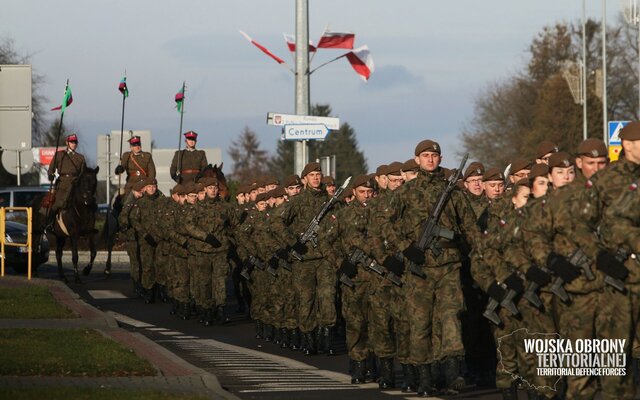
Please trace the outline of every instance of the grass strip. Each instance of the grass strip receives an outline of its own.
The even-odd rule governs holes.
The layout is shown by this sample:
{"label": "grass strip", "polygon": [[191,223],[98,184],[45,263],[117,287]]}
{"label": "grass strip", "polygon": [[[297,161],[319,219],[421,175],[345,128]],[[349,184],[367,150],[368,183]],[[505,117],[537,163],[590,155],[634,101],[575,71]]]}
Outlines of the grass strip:
{"label": "grass strip", "polygon": [[0,319],[47,319],[70,318],[76,317],[69,309],[58,303],[48,289],[44,287],[32,285],[27,286],[11,287],[0,287]]}
{"label": "grass strip", "polygon": [[11,388],[5,387],[0,389],[0,398],[5,399],[38,400],[47,399],[49,400],[54,399],[67,400],[71,399],[78,400],[204,400],[210,398],[204,395],[167,393],[155,390],[145,390],[102,388],[60,387],[15,387]]}
{"label": "grass strip", "polygon": [[0,329],[0,375],[35,376],[87,376],[91,377],[104,376],[151,376],[157,373],[150,363],[136,356],[133,350],[125,347],[93,330],[77,329]]}

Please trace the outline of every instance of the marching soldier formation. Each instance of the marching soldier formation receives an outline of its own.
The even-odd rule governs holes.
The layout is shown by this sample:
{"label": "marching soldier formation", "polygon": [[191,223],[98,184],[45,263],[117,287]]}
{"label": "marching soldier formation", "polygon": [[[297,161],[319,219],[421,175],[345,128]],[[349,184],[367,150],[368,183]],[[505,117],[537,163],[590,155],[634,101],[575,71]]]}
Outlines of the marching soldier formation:
{"label": "marching soldier formation", "polygon": [[[119,221],[130,259],[133,286],[147,304],[159,299],[172,304],[171,313],[182,319],[196,318],[205,326],[230,322],[226,307],[226,280],[232,273],[240,312],[246,304],[255,323],[255,337],[308,355],[336,353],[336,337],[344,335],[353,385],[375,380],[383,390],[396,388],[422,397],[456,393],[474,385],[486,385],[489,378],[500,389],[504,399],[517,399],[518,389],[525,389],[528,399],[589,399],[599,393],[603,399],[631,399],[635,394],[634,377],[639,375],[640,341],[640,122],[631,122],[620,133],[623,150],[620,160],[610,165],[606,145],[598,139],[587,139],[574,151],[561,151],[551,141],[538,144],[535,160],[515,159],[506,170],[473,162],[451,171],[441,167],[441,145],[429,139],[419,142],[409,160],[379,166],[374,174],[356,176],[344,184],[323,176],[319,163],[309,163],[299,176],[257,178],[239,185],[232,204],[218,197],[219,180],[199,174],[207,163],[203,152],[195,149],[196,132],[185,133],[186,149],[176,153],[170,171],[177,183],[167,198],[157,191],[152,157],[140,151],[140,139],[133,136],[116,172],[127,173],[127,194]],[[627,339],[627,374],[622,376],[570,376],[560,379],[536,374],[536,356],[524,352],[522,329],[553,334],[574,340],[600,338]],[[396,363],[400,364],[403,376],[396,382]]]}

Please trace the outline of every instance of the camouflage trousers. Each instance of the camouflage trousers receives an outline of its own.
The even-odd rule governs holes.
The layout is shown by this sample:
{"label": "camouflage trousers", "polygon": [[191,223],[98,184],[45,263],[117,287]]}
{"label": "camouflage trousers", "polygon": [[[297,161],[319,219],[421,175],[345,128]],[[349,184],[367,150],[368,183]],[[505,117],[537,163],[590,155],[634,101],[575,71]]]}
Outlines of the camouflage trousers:
{"label": "camouflage trousers", "polygon": [[632,341],[632,358],[640,358],[640,283],[627,283],[626,286],[629,293],[631,303],[632,319],[632,328],[633,334]]}
{"label": "camouflage trousers", "polygon": [[364,271],[360,273],[369,274],[370,283],[369,288],[369,323],[368,328],[369,344],[371,349],[377,357],[382,358],[394,357],[396,354],[396,350],[394,334],[394,322],[392,310],[392,301],[393,297],[391,283],[384,278],[370,271]]}
{"label": "camouflage trousers", "polygon": [[222,253],[200,253],[189,257],[190,288],[191,296],[195,299],[196,304],[206,309],[215,307],[220,305],[224,306],[226,302],[226,280],[228,269],[226,254]]}
{"label": "camouflage trousers", "polygon": [[[563,337],[574,341],[578,339],[604,338],[613,339],[626,339],[627,343],[631,343],[631,302],[629,296],[620,293],[610,287],[606,287],[602,290],[585,294],[569,293],[572,301],[568,306],[554,297],[553,307],[558,319],[558,326],[559,332]],[[628,364],[626,376],[607,376],[600,378],[596,376],[570,376],[566,378],[567,388],[566,399],[590,399],[594,397],[598,387],[598,378],[600,382],[602,399],[630,399],[634,398],[633,378],[631,373],[630,362]],[[631,345],[624,349],[628,352],[627,361],[631,353]]]}
{"label": "camouflage trousers", "polygon": [[156,282],[161,285],[167,285],[168,281],[168,277],[170,265],[170,254],[171,256],[170,248],[171,244],[166,241],[160,241],[156,250],[156,261],[155,265],[156,269],[155,271],[156,275]]}
{"label": "camouflage trousers", "polygon": [[294,329],[298,327],[297,318],[297,313],[295,297],[295,291],[293,285],[293,278],[292,271],[289,271],[283,268],[279,268],[277,271],[278,276],[274,285],[275,303],[276,326],[281,328]]}
{"label": "camouflage trousers", "polygon": [[125,248],[129,258],[130,270],[131,278],[135,283],[139,283],[140,279],[140,263],[138,250],[138,245],[137,241],[133,240],[128,240],[125,244]]}
{"label": "camouflage trousers", "polygon": [[409,358],[411,345],[410,336],[409,314],[406,306],[407,289],[406,284],[400,287],[393,285],[391,288],[390,298],[390,310],[392,314],[393,324],[393,331],[395,340],[396,352],[396,357],[401,364],[410,364]]}
{"label": "camouflage trousers", "polygon": [[139,246],[141,269],[141,283],[144,289],[151,289],[156,282],[155,265],[156,260],[155,258],[156,248],[149,245],[145,240],[139,240]]}
{"label": "camouflage trousers", "polygon": [[318,326],[331,326],[335,325],[336,317],[335,299],[336,287],[336,276],[335,269],[323,259],[318,259],[299,262],[293,262],[293,285],[295,290],[298,308],[298,322],[300,330],[304,333],[312,332]]}
{"label": "camouflage trousers", "polygon": [[255,267],[251,273],[251,279],[249,283],[249,288],[251,292],[252,300],[250,312],[251,318],[257,320],[270,323],[266,321],[274,313],[270,309],[270,300],[268,295],[269,291],[270,277],[269,279],[270,274],[263,270],[256,268]]}
{"label": "camouflage trousers", "polygon": [[370,306],[369,301],[370,299],[371,283],[362,276],[369,273],[365,271],[359,270],[357,276],[351,280],[354,282],[354,288],[342,286],[342,314],[345,320],[346,330],[346,344],[349,357],[351,360],[360,361],[366,360],[371,349],[369,341],[369,312]]}
{"label": "camouflage trousers", "polygon": [[183,257],[174,255],[170,257],[169,282],[169,286],[171,297],[175,299],[176,301],[184,303],[189,301],[190,297],[190,275],[188,265],[188,257]]}
{"label": "camouflage trousers", "polygon": [[459,275],[459,264],[450,264],[434,268],[426,268],[427,279],[423,279],[412,274],[407,275],[407,311],[409,315],[411,349],[409,359],[411,364],[417,365],[433,363],[454,356],[464,356],[464,349],[461,334],[461,323],[460,316],[464,306]]}

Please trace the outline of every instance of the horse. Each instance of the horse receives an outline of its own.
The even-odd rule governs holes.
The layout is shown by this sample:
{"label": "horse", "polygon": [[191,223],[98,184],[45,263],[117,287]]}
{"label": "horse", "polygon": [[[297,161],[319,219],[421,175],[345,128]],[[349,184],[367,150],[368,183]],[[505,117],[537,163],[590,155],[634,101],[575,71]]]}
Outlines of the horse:
{"label": "horse", "polygon": [[[75,283],[81,283],[78,268],[78,239],[85,236],[88,240],[90,252],[90,262],[84,269],[90,271],[96,256],[96,248],[94,238],[95,232],[95,216],[97,209],[95,194],[97,186],[97,175],[99,167],[94,169],[86,168],[70,191],[68,206],[58,212],[54,218],[53,233],[56,238],[56,258],[59,277],[66,283],[67,279],[62,268],[62,253],[67,237],[71,240],[73,266]],[[39,226],[45,226],[41,222]]]}
{"label": "horse", "polygon": [[197,176],[196,181],[203,177],[213,177],[217,178],[219,191],[219,196],[222,200],[229,201],[230,197],[230,192],[224,173],[222,172],[223,164],[225,163],[221,163],[219,167],[217,164],[212,165],[212,164],[207,165]]}
{"label": "horse", "polygon": [[[117,193],[112,200],[111,206],[107,211],[105,218],[105,222],[99,236],[101,242],[105,243],[107,250],[107,257],[103,273],[107,277],[111,276],[112,258],[112,252],[117,240],[117,234],[119,231],[119,226],[118,217],[122,209],[123,194]],[[87,265],[83,270],[83,275],[89,275],[93,265]]]}

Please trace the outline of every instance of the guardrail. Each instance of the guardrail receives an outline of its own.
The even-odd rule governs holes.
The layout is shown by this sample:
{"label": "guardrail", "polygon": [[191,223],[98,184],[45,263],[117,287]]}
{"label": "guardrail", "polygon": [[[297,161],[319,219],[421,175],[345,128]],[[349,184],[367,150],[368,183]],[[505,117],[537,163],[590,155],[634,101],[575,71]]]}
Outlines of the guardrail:
{"label": "guardrail", "polygon": [[[1,265],[0,276],[4,278],[5,272],[5,246],[16,247],[26,247],[28,254],[28,279],[30,280],[32,276],[32,207],[0,207],[0,237]],[[11,212],[22,211],[22,212],[26,211],[27,217],[27,243],[22,243],[8,242],[6,234],[6,215],[7,211]]]}

